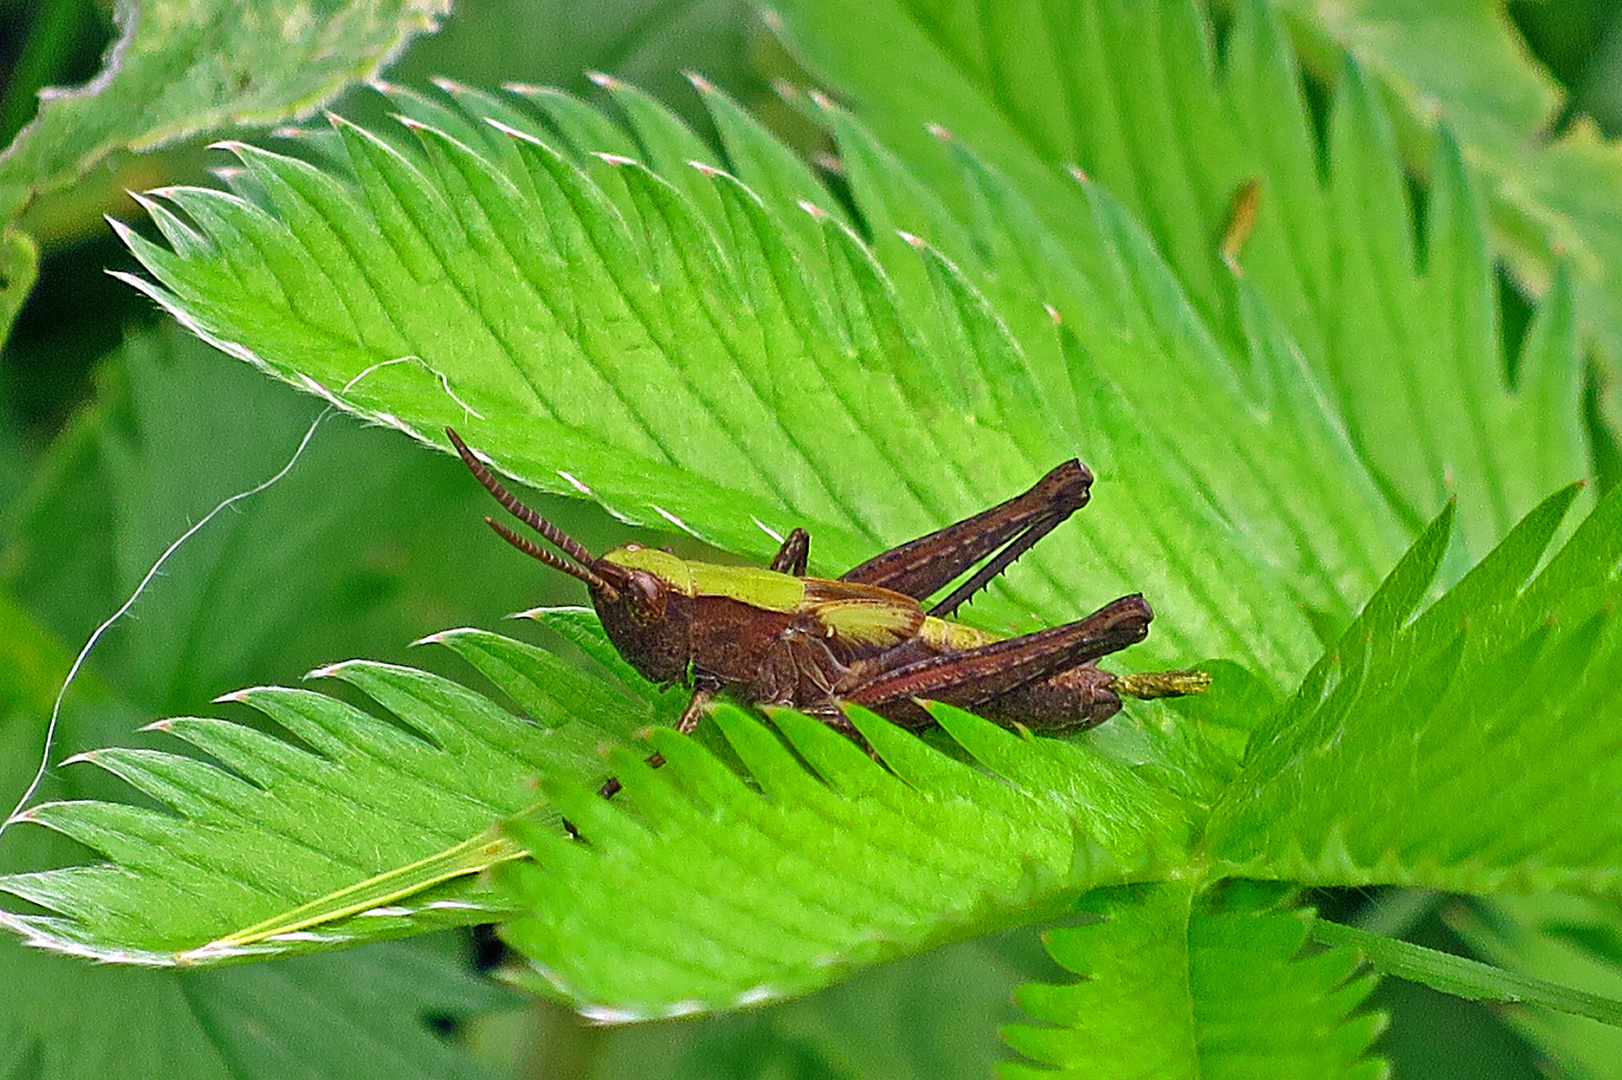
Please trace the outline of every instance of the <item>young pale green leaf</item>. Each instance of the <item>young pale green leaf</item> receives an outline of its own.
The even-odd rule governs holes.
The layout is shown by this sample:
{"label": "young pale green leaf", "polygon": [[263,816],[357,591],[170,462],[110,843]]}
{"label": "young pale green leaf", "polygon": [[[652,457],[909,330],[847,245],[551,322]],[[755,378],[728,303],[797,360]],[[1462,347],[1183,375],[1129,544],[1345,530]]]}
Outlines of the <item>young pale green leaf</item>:
{"label": "young pale green leaf", "polygon": [[144,792],[169,812],[88,800],[45,803],[25,810],[18,820],[47,826],[102,854],[111,862],[0,876],[0,889],[44,907],[54,914],[0,913],[0,920],[35,943],[59,950],[147,965],[196,964],[316,949],[495,917],[508,907],[469,875],[520,852],[488,831],[499,820],[536,807],[535,775],[599,783],[606,771],[599,753],[653,719],[646,706],[530,647],[479,631],[450,631],[435,637],[469,658],[538,723],[524,721],[455,683],[413,669],[356,661],[315,673],[348,681],[396,718],[398,726],[311,691],[266,687],[233,693],[225,699],[254,707],[300,741],[301,746],[239,724],[208,718],[176,718],[151,725],[205,752],[221,765],[160,751],[113,748],[78,755]]}
{"label": "young pale green leaf", "polygon": [[[1573,336],[1566,335],[1535,390],[1510,384],[1501,343],[1481,203],[1451,141],[1438,142],[1420,257],[1395,140],[1368,83],[1351,67],[1336,96],[1323,176],[1293,57],[1270,5],[1261,0],[1239,3],[1220,56],[1198,6],[1171,0],[1141,4],[1079,3],[1062,9],[965,0],[946,18],[938,7],[906,0],[876,4],[792,0],[780,5],[787,36],[812,65],[856,101],[859,113],[964,223],[980,224],[979,198],[925,129],[941,123],[1003,175],[1070,258],[1085,266],[1096,260],[1098,237],[1081,219],[1081,201],[1063,170],[1080,166],[1139,219],[1220,349],[1253,355],[1255,327],[1244,296],[1250,290],[1274,313],[1329,399],[1357,454],[1381,486],[1387,511],[1415,529],[1459,491],[1462,541],[1446,575],[1453,580],[1552,488],[1584,475],[1590,467],[1578,417],[1582,378]],[[995,245],[988,260],[952,249],[969,266],[984,261],[982,289],[1006,288],[1081,320],[1093,305],[1054,270],[1011,274]],[[1215,241],[1231,224],[1236,196],[1253,183],[1261,193],[1254,224],[1237,255],[1224,255]],[[1130,380],[1140,355],[1117,367],[1105,354],[1096,361],[1118,379]],[[1221,259],[1236,258],[1244,275],[1238,281]],[[1181,427],[1187,411],[1164,409]],[[1380,556],[1396,557],[1388,533]],[[910,77],[888,77],[898,63]],[[1253,423],[1239,429],[1250,446]]]}
{"label": "young pale green leaf", "polygon": [[1449,519],[1440,519],[1294,697],[1256,736],[1254,752],[1212,815],[1205,845],[1224,873],[1341,885],[1380,883],[1426,884],[1464,891],[1534,890],[1559,887],[1610,890],[1622,879],[1622,825],[1601,793],[1621,785],[1622,718],[1609,676],[1622,661],[1622,640],[1611,614],[1622,595],[1622,494],[1604,499],[1535,577],[1528,580],[1577,493],[1569,488],[1548,499],[1452,591],[1416,620],[1409,617],[1439,561]]}
{"label": "young pale green leaf", "polygon": [[1056,1076],[1086,1078],[1299,1077],[1375,1078],[1385,1074],[1384,1064],[1364,1055],[1385,1022],[1378,1014],[1353,1014],[1374,987],[1373,977],[1351,978],[1358,961],[1349,948],[1303,955],[1313,920],[1309,911],[1277,910],[1278,896],[1236,886],[1222,893],[1197,896],[1189,886],[1176,883],[1096,891],[1083,901],[1084,925],[1048,931],[1046,941],[1052,957],[1082,980],[1068,985],[1029,984],[1019,991],[1018,1003],[1045,1027],[1018,1025],[1003,1030],[1009,1046],[1046,1067],[1004,1063],[997,1074],[1009,1080]]}
{"label": "young pale green leaf", "polygon": [[853,969],[1061,909],[1068,899],[1096,885],[1160,875],[1187,842],[1186,825],[1178,803],[1122,766],[1077,745],[1019,736],[953,709],[936,715],[991,775],[952,759],[869,713],[854,712],[854,723],[891,772],[825,725],[791,712],[773,714],[784,741],[743,712],[724,706],[713,717],[760,790],[753,791],[698,744],[663,728],[653,742],[669,763],[655,771],[627,753],[613,760],[625,790],[610,803],[578,784],[548,780],[542,788],[586,843],[529,822],[512,828],[534,858],[499,868],[497,879],[524,913],[502,932],[530,963],[515,976],[523,985],[568,997],[589,1016],[605,1021],[630,1021],[754,1003],[826,986]]}
{"label": "young pale green leaf", "polygon": [[414,34],[433,29],[449,6],[440,0],[355,0],[313,20],[293,1],[248,7],[218,0],[151,0],[119,7],[120,39],[107,53],[107,64],[95,80],[76,90],[51,92],[32,121],[0,156],[0,224],[9,224],[30,197],[72,181],[105,155],[117,149],[143,150],[224,125],[266,125],[309,113],[350,84],[376,74]]}

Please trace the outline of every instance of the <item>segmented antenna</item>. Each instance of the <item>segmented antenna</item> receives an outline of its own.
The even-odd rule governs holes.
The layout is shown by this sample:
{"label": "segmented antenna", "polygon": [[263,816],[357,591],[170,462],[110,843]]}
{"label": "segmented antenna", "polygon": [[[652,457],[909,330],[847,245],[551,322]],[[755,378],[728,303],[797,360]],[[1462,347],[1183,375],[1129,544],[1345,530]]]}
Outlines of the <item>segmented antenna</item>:
{"label": "segmented antenna", "polygon": [[562,571],[581,580],[593,588],[601,588],[613,592],[613,586],[589,569],[578,567],[565,561],[492,518],[487,516],[484,520],[499,535],[511,545],[551,567]]}
{"label": "segmented antenna", "polygon": [[478,459],[453,429],[446,427],[446,433],[468,469],[488,492],[513,516],[532,528],[546,540],[582,565],[577,566],[561,559],[491,518],[485,517],[487,524],[510,544],[546,564],[586,583],[589,587],[614,593],[615,589],[610,583],[589,568],[597,560],[584,546],[530,508],[507,490],[484,463]]}

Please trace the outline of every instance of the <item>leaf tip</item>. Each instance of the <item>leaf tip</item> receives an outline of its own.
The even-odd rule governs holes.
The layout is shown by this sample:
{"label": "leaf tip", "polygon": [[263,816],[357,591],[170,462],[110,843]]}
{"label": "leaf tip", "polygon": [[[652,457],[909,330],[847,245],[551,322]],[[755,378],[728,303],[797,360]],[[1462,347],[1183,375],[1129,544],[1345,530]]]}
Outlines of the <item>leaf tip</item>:
{"label": "leaf tip", "polygon": [[1066,172],[1073,179],[1079,183],[1085,185],[1090,186],[1092,181],[1088,173],[1078,164],[1071,163],[1064,166]]}
{"label": "leaf tip", "polygon": [[466,93],[468,89],[465,84],[447,76],[437,75],[430,77],[429,81],[436,87],[447,94],[456,95]]}
{"label": "leaf tip", "polygon": [[515,128],[493,117],[486,117],[485,122],[499,132],[513,138],[527,139],[529,136]]}
{"label": "leaf tip", "polygon": [[595,85],[604,89],[612,90],[621,89],[625,85],[614,76],[604,72],[592,70],[585,73],[587,79]]}
{"label": "leaf tip", "polygon": [[701,74],[693,70],[689,69],[682,72],[683,75],[699,93],[709,95],[717,94],[717,88],[713,83]]}
{"label": "leaf tip", "polygon": [[928,247],[927,242],[917,235],[904,230],[897,230],[897,235],[905,242],[916,249],[924,250]]}
{"label": "leaf tip", "polygon": [[607,164],[619,167],[630,167],[638,164],[635,159],[622,155],[604,151],[597,151],[592,154]]}
{"label": "leaf tip", "polygon": [[684,532],[691,534],[692,530],[682,518],[656,504],[649,504],[651,509],[667,520],[671,524]]}
{"label": "leaf tip", "polygon": [[798,207],[814,219],[818,221],[822,221],[828,219],[829,215],[826,210],[815,204],[805,200],[797,200]]}
{"label": "leaf tip", "polygon": [[140,732],[152,732],[173,733],[174,727],[172,719],[167,718],[157,720],[135,729]]}
{"label": "leaf tip", "polygon": [[931,136],[944,142],[951,142],[954,138],[950,130],[943,125],[934,122],[930,122],[924,127]]}
{"label": "leaf tip", "polygon": [[[63,759],[58,763],[59,767],[82,763],[100,764],[102,754],[96,750],[90,750],[77,753]],[[33,811],[24,811],[28,814]]]}
{"label": "leaf tip", "polygon": [[822,111],[831,112],[837,108],[835,102],[823,91],[816,89],[808,90],[808,98]]}
{"label": "leaf tip", "polygon": [[[132,238],[137,235],[132,227],[111,215],[103,215],[105,220],[122,242],[128,246]],[[116,277],[122,272],[119,271],[108,271]]]}

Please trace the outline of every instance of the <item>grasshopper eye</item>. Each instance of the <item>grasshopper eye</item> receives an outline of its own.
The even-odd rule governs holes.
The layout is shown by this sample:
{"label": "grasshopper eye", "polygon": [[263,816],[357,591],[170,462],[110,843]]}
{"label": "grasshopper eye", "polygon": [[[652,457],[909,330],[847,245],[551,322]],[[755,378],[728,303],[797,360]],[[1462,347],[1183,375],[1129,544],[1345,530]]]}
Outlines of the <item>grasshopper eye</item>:
{"label": "grasshopper eye", "polygon": [[633,619],[644,625],[651,625],[664,619],[666,610],[666,586],[657,576],[638,570],[631,575],[626,591],[629,597]]}

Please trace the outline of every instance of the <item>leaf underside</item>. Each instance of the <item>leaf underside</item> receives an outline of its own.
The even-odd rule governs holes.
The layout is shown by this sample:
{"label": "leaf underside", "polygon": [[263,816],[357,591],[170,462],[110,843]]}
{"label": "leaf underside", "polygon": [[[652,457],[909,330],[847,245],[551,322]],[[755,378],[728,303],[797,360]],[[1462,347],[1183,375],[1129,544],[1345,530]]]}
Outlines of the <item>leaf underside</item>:
{"label": "leaf underside", "polygon": [[1359,962],[1353,950],[1343,948],[1303,955],[1312,918],[1309,912],[1274,909],[1279,897],[1237,884],[1228,889],[1197,898],[1187,885],[1171,884],[1096,891],[1081,906],[1084,925],[1051,930],[1045,938],[1052,957],[1083,980],[1069,985],[1028,984],[1019,991],[1019,1003],[1032,1018],[1051,1026],[1017,1025],[1003,1031],[1010,1046],[1047,1068],[1005,1062],[997,1073],[1002,1078],[1154,1076],[1375,1078],[1387,1075],[1383,1063],[1363,1056],[1385,1022],[1379,1014],[1352,1015],[1376,984],[1374,976],[1351,978]]}

